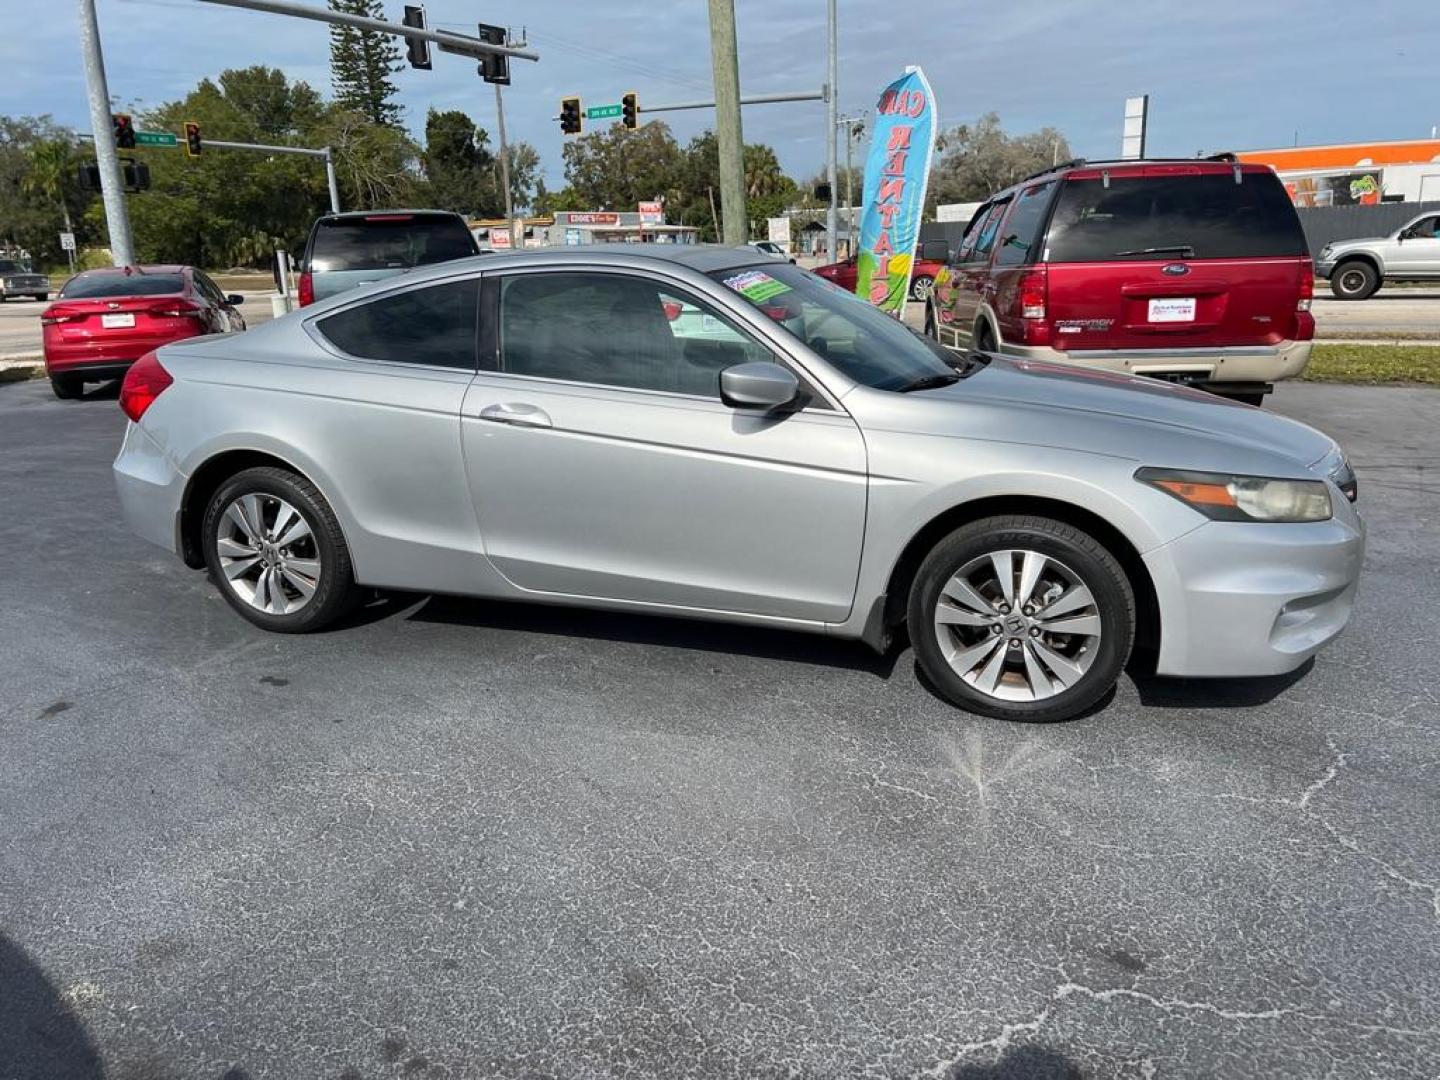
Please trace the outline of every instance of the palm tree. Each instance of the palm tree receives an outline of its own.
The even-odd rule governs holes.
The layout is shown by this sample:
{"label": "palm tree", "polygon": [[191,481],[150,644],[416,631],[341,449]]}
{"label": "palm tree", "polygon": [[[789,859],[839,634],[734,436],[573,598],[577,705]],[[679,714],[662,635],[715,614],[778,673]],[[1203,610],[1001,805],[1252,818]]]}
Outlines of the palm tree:
{"label": "palm tree", "polygon": [[743,166],[747,198],[757,198],[773,194],[785,186],[785,177],[773,148],[760,143],[744,147]]}
{"label": "palm tree", "polygon": [[71,144],[61,139],[51,139],[36,143],[30,150],[28,169],[22,181],[22,188],[26,193],[57,203],[61,209],[65,233],[74,232],[65,196],[75,174],[76,158]]}

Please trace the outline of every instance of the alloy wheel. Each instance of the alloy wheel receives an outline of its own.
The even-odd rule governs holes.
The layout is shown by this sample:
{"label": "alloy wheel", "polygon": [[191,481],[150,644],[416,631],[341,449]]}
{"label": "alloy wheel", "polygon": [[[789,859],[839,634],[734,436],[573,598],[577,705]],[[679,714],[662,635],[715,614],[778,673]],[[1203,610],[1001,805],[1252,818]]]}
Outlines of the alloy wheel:
{"label": "alloy wheel", "polygon": [[238,496],[228,504],[217,522],[216,550],[225,583],[245,604],[270,615],[292,615],[305,607],[314,596],[321,580],[322,562],[310,522],[286,500],[267,493],[249,493]]}
{"label": "alloy wheel", "polygon": [[1340,275],[1339,284],[1341,291],[1351,296],[1364,290],[1368,280],[1367,275],[1361,270],[1353,268],[1346,270]]}
{"label": "alloy wheel", "polygon": [[1004,549],[990,552],[966,562],[944,585],[934,610],[934,629],[944,659],[965,682],[979,692],[1004,701],[1037,701],[1059,695],[1077,684],[1094,664],[1104,627],[1093,591],[1079,575],[1062,561],[1030,549]]}

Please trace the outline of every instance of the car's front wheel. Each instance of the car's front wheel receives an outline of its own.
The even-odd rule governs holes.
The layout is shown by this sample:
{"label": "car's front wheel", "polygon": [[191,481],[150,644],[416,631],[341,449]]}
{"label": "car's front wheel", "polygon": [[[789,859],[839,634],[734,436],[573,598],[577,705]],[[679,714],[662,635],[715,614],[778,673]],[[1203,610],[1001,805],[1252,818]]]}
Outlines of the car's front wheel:
{"label": "car's front wheel", "polygon": [[1342,263],[1332,271],[1330,282],[1332,292],[1337,298],[1345,300],[1363,300],[1379,289],[1380,279],[1375,267],[1361,259]]}
{"label": "car's front wheel", "polygon": [[50,381],[55,397],[62,400],[72,400],[82,396],[84,387],[83,381],[74,376],[64,375],[50,375]]}
{"label": "car's front wheel", "polygon": [[210,574],[228,603],[253,624],[275,632],[298,633],[320,629],[350,609],[356,592],[349,554],[337,519],[323,496],[307,479],[285,469],[258,466],[240,472],[221,485],[209,501],[202,526],[205,557]]}
{"label": "car's front wheel", "polygon": [[1133,592],[1119,562],[1103,545],[1077,527],[1045,517],[1009,515],[980,520],[957,529],[937,544],[920,567],[911,590],[908,609],[909,632],[920,667],[934,687],[951,702],[967,710],[998,718],[1035,723],[1070,719],[1095,705],[1115,684],[1133,645],[1136,618]]}

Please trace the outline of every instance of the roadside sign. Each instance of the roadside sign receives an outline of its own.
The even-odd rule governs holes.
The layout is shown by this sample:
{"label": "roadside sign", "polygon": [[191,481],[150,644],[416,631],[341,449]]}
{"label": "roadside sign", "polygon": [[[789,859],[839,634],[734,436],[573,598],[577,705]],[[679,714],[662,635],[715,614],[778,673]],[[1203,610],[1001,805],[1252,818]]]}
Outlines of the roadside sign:
{"label": "roadside sign", "polygon": [[585,110],[586,119],[597,119],[616,118],[622,116],[622,104],[617,103],[590,107]]}
{"label": "roadside sign", "polygon": [[576,228],[568,228],[565,230],[564,243],[568,246],[579,246],[582,242],[582,234],[580,229]]}
{"label": "roadside sign", "polygon": [[508,229],[495,227],[491,229],[489,233],[489,244],[492,249],[508,249],[512,247],[512,237]]}
{"label": "roadside sign", "polygon": [[61,250],[72,251],[76,250],[76,244],[74,232],[62,232],[59,234]]}
{"label": "roadside sign", "polygon": [[638,208],[641,224],[663,224],[663,203],[659,201],[643,201],[638,203]]}
{"label": "roadside sign", "polygon": [[136,131],[135,136],[135,145],[140,146],[157,146],[174,147],[178,145],[178,138],[174,133]]}

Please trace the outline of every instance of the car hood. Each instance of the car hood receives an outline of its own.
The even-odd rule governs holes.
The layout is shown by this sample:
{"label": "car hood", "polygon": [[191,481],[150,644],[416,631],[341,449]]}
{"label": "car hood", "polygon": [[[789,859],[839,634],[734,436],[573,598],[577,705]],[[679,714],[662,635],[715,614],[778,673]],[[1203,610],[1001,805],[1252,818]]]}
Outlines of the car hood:
{"label": "car hood", "polygon": [[1334,252],[1369,246],[1388,242],[1392,237],[1376,236],[1333,241],[1323,246],[1322,252]]}
{"label": "car hood", "polygon": [[1273,472],[1284,464],[1299,475],[1332,451],[1336,444],[1329,436],[1297,421],[1197,390],[1152,379],[1051,363],[996,356],[989,363],[954,385],[913,395],[967,409],[973,414],[962,422],[970,430],[992,432],[991,437],[1132,458],[1148,464],[1182,468]]}

